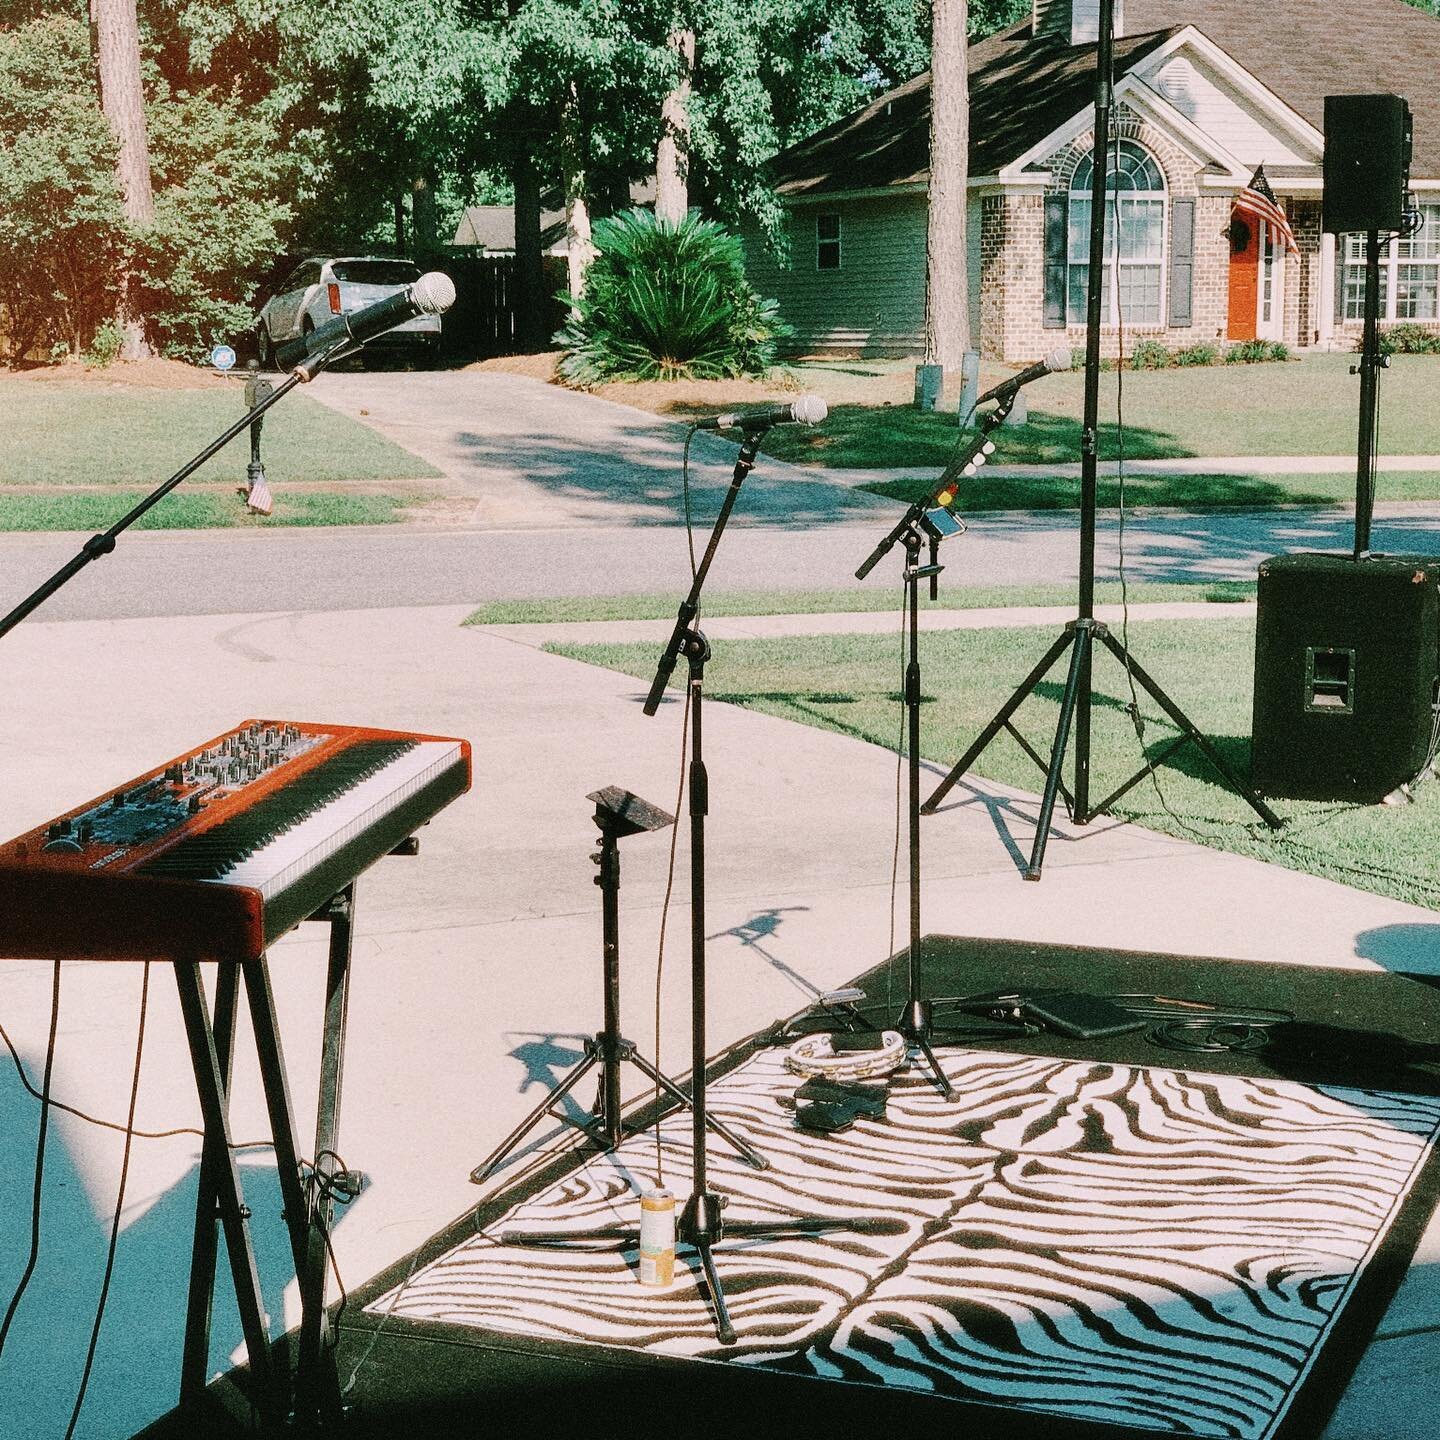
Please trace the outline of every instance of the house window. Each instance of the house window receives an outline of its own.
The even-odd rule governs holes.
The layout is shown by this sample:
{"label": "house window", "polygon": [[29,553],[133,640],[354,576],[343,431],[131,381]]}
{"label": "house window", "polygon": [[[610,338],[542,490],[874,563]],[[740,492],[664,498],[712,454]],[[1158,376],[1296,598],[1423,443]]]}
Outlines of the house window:
{"label": "house window", "polygon": [[[1150,154],[1133,141],[1121,140],[1107,177],[1102,313],[1107,324],[1161,324],[1166,193],[1163,172]],[[1083,157],[1071,178],[1068,209],[1066,313],[1069,324],[1084,324],[1087,318],[1088,272],[1094,154]]]}
{"label": "house window", "polygon": [[816,215],[816,264],[818,270],[837,270],[841,268],[841,218],[839,214],[831,212]]}
{"label": "house window", "polygon": [[[1420,230],[1411,237],[1392,237],[1382,244],[1380,260],[1380,319],[1388,321],[1433,321],[1440,317],[1440,205],[1428,204],[1421,207],[1422,223]],[[1355,233],[1344,236],[1343,317],[1347,320],[1364,320],[1365,265],[1365,234]]]}

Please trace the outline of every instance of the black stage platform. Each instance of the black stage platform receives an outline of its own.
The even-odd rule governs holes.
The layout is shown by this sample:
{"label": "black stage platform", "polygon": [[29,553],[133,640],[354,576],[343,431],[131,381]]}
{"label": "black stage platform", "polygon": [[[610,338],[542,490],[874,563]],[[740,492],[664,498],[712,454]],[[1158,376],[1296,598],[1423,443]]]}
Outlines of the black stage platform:
{"label": "black stage platform", "polygon": [[[528,1172],[417,1252],[349,1296],[339,1327],[339,1367],[353,1436],[851,1434],[906,1425],[984,1436],[1098,1437],[1191,1434],[1290,1440],[1318,1434],[1405,1270],[1436,1198],[1440,1128],[1440,982],[1416,977],[934,936],[924,942],[925,977],[935,996],[1062,989],[1290,1013],[1261,1050],[1199,1054],[1153,1044],[1147,1029],[1098,1040],[1015,1033],[944,1047],[941,1059],[960,1097],[947,1103],[918,1071],[894,1079],[888,1116],[832,1137],[797,1132],[775,1098],[798,1084],[761,1033],[716,1061],[711,1106],[772,1159],[771,1172],[752,1172],[712,1142],[711,1184],[733,1197],[732,1219],[794,1211],[899,1215],[908,1225],[899,1238],[837,1233],[787,1242],[727,1240],[716,1251],[741,1340],[728,1350],[716,1344],[704,1295],[682,1266],[673,1292],[644,1291],[633,1279],[634,1253],[503,1247],[482,1233],[513,1210],[528,1230],[635,1224],[635,1189],[654,1180],[654,1138],[635,1137],[611,1160],[576,1149]],[[662,1120],[666,1180],[684,1196],[688,1117]],[[904,999],[904,971],[895,960],[857,981],[876,999]]]}

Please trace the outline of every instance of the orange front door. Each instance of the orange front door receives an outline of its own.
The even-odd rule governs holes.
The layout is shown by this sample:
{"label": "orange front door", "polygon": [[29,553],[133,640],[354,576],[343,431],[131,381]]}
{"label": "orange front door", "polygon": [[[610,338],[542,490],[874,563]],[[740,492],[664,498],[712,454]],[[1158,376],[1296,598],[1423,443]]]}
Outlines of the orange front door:
{"label": "orange front door", "polygon": [[1255,217],[1232,211],[1231,228],[1231,252],[1229,268],[1229,295],[1227,337],[1232,340],[1256,339],[1259,277],[1259,238],[1260,222]]}

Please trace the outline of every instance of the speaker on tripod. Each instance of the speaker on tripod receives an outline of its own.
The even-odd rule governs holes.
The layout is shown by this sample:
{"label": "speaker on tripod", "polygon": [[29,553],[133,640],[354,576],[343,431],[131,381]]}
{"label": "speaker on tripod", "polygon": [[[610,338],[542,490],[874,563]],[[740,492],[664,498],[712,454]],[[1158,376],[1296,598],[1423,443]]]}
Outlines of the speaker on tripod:
{"label": "speaker on tripod", "polygon": [[1437,689],[1440,685],[1440,557],[1294,554],[1267,559],[1259,569],[1253,721],[1252,784],[1267,796],[1369,803],[1380,801],[1416,778],[1434,758]]}

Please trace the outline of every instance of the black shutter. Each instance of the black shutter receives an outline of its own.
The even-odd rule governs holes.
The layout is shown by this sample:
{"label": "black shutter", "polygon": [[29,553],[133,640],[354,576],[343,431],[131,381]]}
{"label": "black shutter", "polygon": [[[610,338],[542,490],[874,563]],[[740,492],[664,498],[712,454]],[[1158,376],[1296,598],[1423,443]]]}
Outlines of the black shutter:
{"label": "black shutter", "polygon": [[1178,197],[1171,202],[1171,236],[1169,266],[1168,324],[1172,327],[1184,327],[1193,324],[1193,296],[1195,199]]}
{"label": "black shutter", "polygon": [[1347,245],[1347,236],[1338,233],[1335,237],[1334,254],[1333,330],[1337,333],[1343,328],[1345,321],[1345,276]]}
{"label": "black shutter", "polygon": [[1063,194],[1045,196],[1044,251],[1044,285],[1043,328],[1066,328],[1066,301],[1067,283],[1066,266],[1068,235],[1068,196]]}

